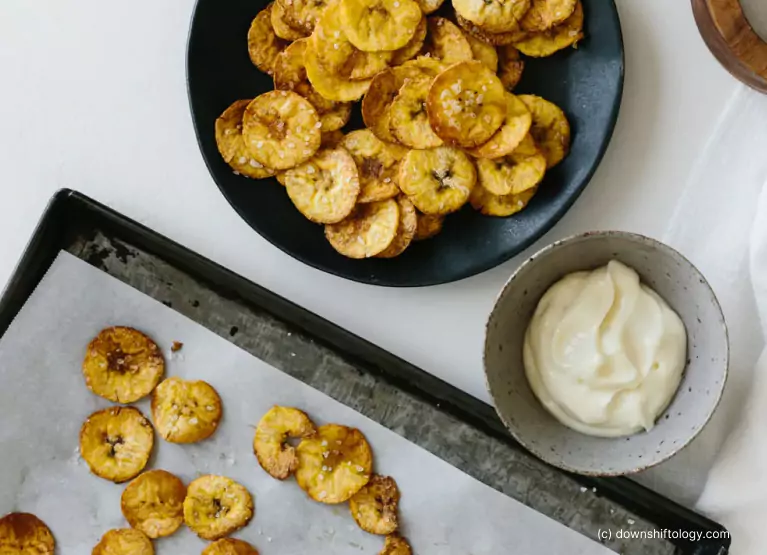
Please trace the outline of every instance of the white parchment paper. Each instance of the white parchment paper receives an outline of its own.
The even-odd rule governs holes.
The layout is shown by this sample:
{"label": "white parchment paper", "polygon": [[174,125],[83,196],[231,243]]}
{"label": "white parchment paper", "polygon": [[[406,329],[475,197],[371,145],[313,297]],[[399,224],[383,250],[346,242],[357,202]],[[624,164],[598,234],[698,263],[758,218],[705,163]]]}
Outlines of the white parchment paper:
{"label": "white parchment paper", "polygon": [[[514,551],[515,555],[605,555],[611,551],[479,482],[389,430],[259,360],[178,313],[63,251],[0,342],[0,512],[25,511],[35,513],[51,527],[62,555],[87,554],[107,529],[127,526],[119,509],[123,487],[93,476],[77,451],[79,428],[88,414],[110,404],[88,392],[80,368],[86,345],[104,326],[127,325],[146,331],[166,351],[167,375],[206,380],[218,390],[224,404],[224,418],[215,436],[203,443],[182,446],[166,443],[158,437],[149,467],[169,470],[188,482],[200,474],[219,473],[243,483],[255,497],[256,514],[251,524],[235,535],[252,543],[265,555],[378,553],[384,541],[357,529],[345,505],[327,506],[311,501],[293,481],[279,482],[260,469],[251,450],[254,424],[274,403],[301,407],[319,424],[332,421],[360,428],[371,443],[377,472],[394,476],[402,491],[401,514],[404,532],[418,555],[455,554],[488,555]],[[200,553],[206,544],[184,526],[174,536],[154,542],[159,555]],[[174,339],[185,343],[179,357],[167,357],[167,350]],[[149,417],[148,401],[136,404]]]}

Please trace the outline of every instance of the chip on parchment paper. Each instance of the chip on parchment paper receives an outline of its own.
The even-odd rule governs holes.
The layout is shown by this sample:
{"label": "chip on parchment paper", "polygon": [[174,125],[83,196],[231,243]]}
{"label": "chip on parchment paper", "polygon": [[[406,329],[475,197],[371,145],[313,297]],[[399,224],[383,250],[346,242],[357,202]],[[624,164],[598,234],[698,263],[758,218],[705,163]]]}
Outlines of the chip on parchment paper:
{"label": "chip on parchment paper", "polygon": [[151,541],[145,534],[138,530],[130,528],[125,529],[114,529],[109,531],[104,534],[98,544],[93,548],[92,555],[154,555],[155,551]]}
{"label": "chip on parchment paper", "polygon": [[360,185],[360,192],[357,202],[362,203],[373,202],[392,198],[401,192],[397,184],[400,160],[406,155],[407,149],[398,145],[381,141],[367,128],[353,131],[346,135],[340,144],[353,158],[358,170]]}
{"label": "chip on parchment paper", "polygon": [[340,0],[340,9],[339,18],[350,41],[359,49],[367,52],[392,51],[402,48],[412,39],[422,18],[422,12],[418,4],[413,0]]}
{"label": "chip on parchment paper", "polygon": [[151,470],[141,474],[128,485],[121,496],[121,509],[124,516],[130,525],[150,538],[154,539],[171,535],[183,524],[183,503],[186,496],[186,487],[178,477],[164,470]]}
{"label": "chip on parchment paper", "polygon": [[584,37],[583,26],[584,15],[581,1],[577,0],[573,13],[562,23],[550,29],[536,33],[529,33],[524,40],[515,43],[516,48],[524,54],[531,57],[545,57],[570,46],[577,47],[577,43]]}
{"label": "chip on parchment paper", "polygon": [[434,16],[428,18],[428,33],[423,47],[422,54],[436,58],[448,65],[462,61],[466,61],[474,59],[473,51],[464,33],[453,23],[446,18]]}
{"label": "chip on parchment paper", "polygon": [[467,61],[454,64],[442,72],[435,78],[428,92],[427,109],[429,122],[434,131],[446,144],[468,148],[478,146],[490,139],[498,130],[505,121],[507,106],[504,88],[497,76],[480,61]]}
{"label": "chip on parchment paper", "polygon": [[196,479],[189,484],[186,497],[183,505],[184,513],[184,520],[187,526],[201,538],[207,540],[218,540],[233,533],[246,525],[253,518],[254,508],[252,496],[244,486],[227,477],[215,475],[205,475]]}
{"label": "chip on parchment paper", "polygon": [[430,122],[427,106],[428,95],[433,81],[430,77],[422,76],[405,83],[400,89],[389,109],[389,125],[391,134],[401,143],[408,147],[416,149],[426,149],[439,146],[444,142],[435,132]]}
{"label": "chip on parchment paper", "polygon": [[91,414],[82,425],[79,436],[79,444],[80,454],[89,466],[92,473],[102,478],[118,483],[127,481],[138,475],[146,466],[154,445],[154,432],[151,424],[136,407],[111,407]]}
{"label": "chip on parchment paper", "polygon": [[380,535],[386,535],[394,533],[398,527],[398,506],[400,498],[400,493],[394,478],[374,474],[366,486],[365,486],[349,500],[350,511],[355,521],[361,529],[369,533]]}
{"label": "chip on parchment paper", "polygon": [[252,157],[265,166],[277,170],[290,168],[302,163],[312,157],[319,148],[321,139],[321,124],[318,113],[309,101],[293,91],[269,91],[257,97],[247,106],[243,119],[243,137]]}
{"label": "chip on parchment paper", "polygon": [[399,207],[399,222],[395,237],[391,244],[382,252],[376,255],[381,258],[392,258],[400,255],[407,249],[413,240],[417,229],[417,217],[415,208],[411,201],[404,195],[401,195],[396,199]]}
{"label": "chip on parchment paper", "polygon": [[391,245],[396,235],[399,223],[399,208],[397,202],[393,199],[357,205],[349,217],[338,223],[325,226],[325,237],[334,249],[341,254],[350,258],[359,259],[368,258],[378,255]]}
{"label": "chip on parchment paper", "polygon": [[150,394],[164,374],[165,363],[159,348],[154,341],[144,334],[132,328],[120,326],[103,329],[88,345],[82,368],[87,387],[94,393],[110,401],[122,403],[132,403]]}
{"label": "chip on parchment paper", "polygon": [[278,37],[275,33],[272,23],[272,4],[270,4],[256,15],[250,27],[248,33],[248,49],[251,61],[259,69],[269,75],[273,75],[274,65],[277,56],[287,47],[288,42]]}
{"label": "chip on parchment paper", "polygon": [[395,532],[394,534],[387,535],[384,547],[378,555],[412,555],[412,550],[407,540]]}
{"label": "chip on parchment paper", "polygon": [[534,95],[521,95],[517,97],[525,104],[532,115],[532,125],[530,131],[536,145],[546,158],[548,169],[560,163],[569,152],[571,135],[570,126],[566,116],[560,108],[551,102]]}
{"label": "chip on parchment paper", "polygon": [[505,96],[507,108],[505,120],[502,126],[490,139],[478,147],[468,150],[468,153],[477,158],[497,158],[508,155],[516,149],[529,133],[532,122],[532,116],[525,103],[513,94],[506,92]]}
{"label": "chip on parchment paper", "polygon": [[471,192],[476,186],[476,169],[470,158],[462,150],[445,146],[427,150],[411,150],[401,163],[400,174],[400,188],[406,193],[417,209],[426,214],[444,215],[457,211],[468,201]]}
{"label": "chip on parchment paper", "polygon": [[186,380],[176,377],[171,377],[160,383],[153,394],[151,405],[152,416],[158,432],[166,441],[173,443],[194,443],[210,437],[218,428],[222,415],[222,401],[216,390],[208,382]]}
{"label": "chip on parchment paper", "polygon": [[[364,435],[357,429],[335,424],[326,424],[318,428],[316,434],[301,441],[297,448],[299,464],[296,474],[297,483],[311,498],[321,503],[336,504],[347,501],[370,481],[372,469],[372,452]],[[396,208],[395,201],[389,200],[382,203],[393,203]],[[376,204],[361,205],[366,208]]]}
{"label": "chip on parchment paper", "polygon": [[294,473],[298,465],[298,459],[295,448],[288,443],[288,439],[302,439],[315,433],[316,429],[309,417],[301,410],[290,407],[275,406],[262,417],[257,426],[253,444],[254,452],[261,467],[274,478],[284,480]]}
{"label": "chip on parchment paper", "polygon": [[488,216],[503,217],[508,217],[521,211],[526,207],[537,191],[537,186],[526,190],[519,194],[495,195],[483,187],[478,185],[472,192],[470,200],[471,205],[483,214]]}
{"label": "chip on parchment paper", "polygon": [[531,5],[531,0],[453,0],[453,5],[457,14],[490,32],[497,33],[512,31],[519,27],[520,20],[524,17]]}
{"label": "chip on parchment paper", "polygon": [[10,555],[54,555],[55,547],[55,540],[48,526],[35,515],[27,513],[10,513],[0,519],[0,553]]}
{"label": "chip on parchment paper", "polygon": [[242,540],[230,538],[224,538],[210,544],[203,550],[202,555],[259,555],[259,552],[250,544]]}
{"label": "chip on parchment paper", "polygon": [[255,179],[261,179],[273,176],[274,172],[253,158],[245,145],[242,135],[242,127],[243,117],[246,108],[253,99],[245,99],[234,102],[215,122],[215,134],[218,149],[224,160],[236,173]]}
{"label": "chip on parchment paper", "polygon": [[323,224],[340,222],[350,214],[356,204],[360,189],[358,170],[351,155],[341,147],[330,150],[321,150],[314,157],[303,164],[286,172],[283,178],[288,196],[298,210],[310,221]]}

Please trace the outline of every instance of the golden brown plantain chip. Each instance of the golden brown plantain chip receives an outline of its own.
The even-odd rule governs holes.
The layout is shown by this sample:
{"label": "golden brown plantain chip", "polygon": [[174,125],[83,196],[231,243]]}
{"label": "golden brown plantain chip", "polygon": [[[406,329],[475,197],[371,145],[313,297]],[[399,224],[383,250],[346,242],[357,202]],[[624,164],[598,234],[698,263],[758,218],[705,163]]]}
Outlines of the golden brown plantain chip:
{"label": "golden brown plantain chip", "polygon": [[524,54],[531,57],[544,57],[549,56],[560,50],[571,46],[576,47],[579,40],[583,39],[583,23],[584,15],[581,1],[577,0],[575,10],[563,23],[545,31],[534,33],[529,33],[525,39],[515,43],[516,48]]}
{"label": "golden brown plantain chip", "polygon": [[95,394],[114,402],[125,403],[132,403],[150,394],[164,374],[165,364],[159,348],[147,335],[128,327],[118,326],[104,329],[89,343],[82,367],[87,387]]}
{"label": "golden brown plantain chip", "polygon": [[340,0],[340,12],[338,16],[349,39],[360,50],[369,52],[392,51],[402,48],[412,39],[422,18],[422,13],[418,4],[413,0]]}
{"label": "golden brown plantain chip", "polygon": [[483,187],[478,185],[472,192],[470,200],[471,205],[485,215],[499,217],[506,217],[517,213],[525,208],[537,191],[537,186],[526,190],[518,194],[500,195],[495,195]]}
{"label": "golden brown plantain chip", "polygon": [[530,131],[536,145],[546,158],[548,168],[555,166],[566,156],[569,151],[571,134],[569,123],[565,114],[558,106],[540,97],[533,95],[522,95],[518,97],[525,104],[532,115],[532,125]]}
{"label": "golden brown plantain chip", "polygon": [[530,32],[538,32],[545,31],[563,22],[572,15],[576,7],[576,0],[532,0],[531,7],[522,19],[520,23],[523,30]]}
{"label": "golden brown plantain chip", "polygon": [[490,32],[497,33],[512,31],[519,27],[519,21],[524,17],[531,5],[531,0],[453,0],[453,5],[457,14]]}
{"label": "golden brown plantain chip", "polygon": [[477,159],[478,183],[492,194],[498,195],[519,194],[538,185],[543,178],[546,170],[546,159],[536,148],[531,137],[527,135],[525,144],[507,156],[491,160],[487,159]]}
{"label": "golden brown plantain chip", "polygon": [[245,487],[229,478],[215,475],[204,475],[192,481],[189,485],[183,506],[184,512],[184,520],[187,526],[201,538],[210,541],[217,540],[229,535],[243,527],[252,519],[254,510],[253,499]]}
{"label": "golden brown plantain chip", "polygon": [[485,143],[468,151],[473,156],[479,158],[499,158],[513,152],[528,134],[532,123],[532,117],[525,104],[513,94],[506,92],[505,96],[507,104],[506,118],[501,128]]}
{"label": "golden brown plantain chip", "polygon": [[398,527],[398,505],[400,498],[400,493],[394,478],[374,474],[366,486],[365,486],[349,500],[351,514],[360,528],[369,533],[380,535],[388,535],[396,531]]}
{"label": "golden brown plantain chip", "polygon": [[413,240],[416,241],[422,241],[436,236],[442,229],[444,221],[444,216],[425,214],[419,211],[416,211],[417,217],[417,224],[416,233]]}
{"label": "golden brown plantain chip", "polygon": [[399,210],[397,202],[393,199],[363,204],[359,204],[348,218],[337,224],[325,226],[325,236],[333,248],[341,254],[350,258],[359,259],[372,257],[384,251],[393,241],[396,235],[399,223]]}
{"label": "golden brown plantain chip", "polygon": [[331,100],[343,102],[347,102],[359,100],[367,91],[371,83],[371,79],[357,80],[352,80],[346,77],[335,75],[322,66],[318,59],[318,51],[314,48],[307,48],[304,59],[308,78],[315,90],[325,98]]}
{"label": "golden brown plantain chip", "polygon": [[121,497],[121,509],[124,516],[132,528],[139,530],[152,539],[169,536],[173,534],[183,523],[183,503],[186,496],[186,487],[178,477],[164,470],[150,470],[138,476],[126,487]]}
{"label": "golden brown plantain chip", "polygon": [[92,550],[92,555],[154,555],[154,548],[149,538],[139,530],[129,528],[127,529],[114,529],[109,531],[104,534],[99,542]]}
{"label": "golden brown plantain chip", "polygon": [[284,10],[280,1],[275,1],[271,6],[271,19],[272,27],[276,36],[287,41],[295,41],[303,38],[309,36],[305,29],[294,27],[287,21]]}
{"label": "golden brown plantain chip", "polygon": [[462,17],[460,14],[456,14],[456,21],[463,30],[478,39],[493,45],[503,45],[510,44],[522,40],[526,37],[527,33],[518,27],[503,33],[497,33],[491,32]]}
{"label": "golden brown plantain chip", "polygon": [[480,145],[488,140],[498,131],[505,120],[507,107],[504,88],[497,76],[480,61],[469,61],[455,64],[451,66],[436,77],[428,93],[427,109],[429,121],[435,133],[447,144],[468,148]]}
{"label": "golden brown plantain chip", "polygon": [[411,201],[404,195],[401,195],[396,199],[399,207],[399,222],[396,234],[394,239],[387,249],[377,255],[380,258],[392,258],[398,256],[407,249],[413,240],[417,229],[417,217],[415,208]]}
{"label": "golden brown plantain chip", "polygon": [[402,144],[411,148],[420,149],[432,148],[441,145],[443,141],[434,131],[430,122],[427,110],[427,101],[432,81],[430,77],[423,76],[411,80],[403,85],[389,108],[389,123],[391,134]]}
{"label": "golden brown plantain chip", "polygon": [[390,108],[399,91],[401,84],[391,69],[387,69],[374,77],[367,92],[362,100],[361,109],[365,125],[382,141],[395,142],[396,140],[390,130]]}
{"label": "golden brown plantain chip", "polygon": [[275,60],[280,53],[287,47],[288,43],[276,35],[272,25],[272,15],[271,17],[272,4],[270,4],[258,14],[251,24],[248,34],[248,50],[252,63],[262,71],[270,75],[273,74]]}
{"label": "golden brown plantain chip", "polygon": [[36,516],[28,513],[10,513],[0,519],[0,552],[4,555],[54,555],[55,545],[55,540],[50,530],[45,523]]}
{"label": "golden brown plantain chip", "polygon": [[321,139],[321,124],[317,111],[308,100],[294,92],[281,90],[264,93],[252,101],[246,109],[243,120],[243,139],[253,158],[267,167],[278,170],[295,167],[312,157],[319,148]]}
{"label": "golden brown plantain chip", "polygon": [[228,538],[224,538],[210,544],[203,550],[202,555],[259,555],[259,552],[251,545],[243,540]]}
{"label": "golden brown plantain chip", "polygon": [[360,192],[356,202],[363,203],[385,200],[394,197],[400,192],[397,183],[400,160],[406,155],[407,149],[398,145],[381,141],[368,129],[360,129],[347,134],[340,145],[347,150],[354,160],[359,174]]}
{"label": "golden brown plantain chip", "polygon": [[409,197],[418,210],[427,214],[446,214],[457,211],[465,204],[476,183],[476,171],[473,163],[463,151],[450,147],[440,147],[429,150],[411,150],[401,162],[400,177],[400,187]]}
{"label": "golden brown plantain chip", "polygon": [[[369,445],[363,434],[357,429],[335,424],[327,424],[317,428],[317,434],[301,441],[297,448],[299,464],[296,474],[297,483],[313,500],[328,504],[338,504],[348,500],[369,482],[372,469],[372,453]],[[397,206],[394,200],[383,201]],[[369,207],[374,205],[363,205]]]}
{"label": "golden brown plantain chip", "polygon": [[239,100],[232,104],[215,122],[215,133],[218,149],[226,163],[238,174],[255,179],[263,179],[271,176],[275,173],[253,158],[245,145],[242,135],[242,124],[244,112],[251,100]]}
{"label": "golden brown plantain chip", "polygon": [[326,0],[276,0],[282,4],[285,20],[292,26],[302,30],[310,35],[330,3]]}
{"label": "golden brown plantain chip", "polygon": [[442,17],[433,16],[428,18],[428,33],[422,51],[424,55],[436,58],[446,64],[450,64],[475,59],[471,47],[465,36],[457,26],[450,21]]}
{"label": "golden brown plantain chip", "polygon": [[385,541],[385,545],[383,549],[378,555],[412,555],[412,550],[407,540],[398,534],[394,533],[387,536]]}
{"label": "golden brown plantain chip", "polygon": [[474,59],[481,61],[484,64],[495,74],[498,70],[498,65],[499,61],[498,54],[494,46],[486,42],[475,37],[468,32],[464,32],[464,37],[469,43]]}
{"label": "golden brown plantain chip", "polygon": [[518,84],[522,76],[524,68],[524,62],[521,58],[518,50],[512,45],[504,45],[498,47],[499,68],[498,73],[499,78],[507,91],[511,92]]}
{"label": "golden brown plantain chip", "polygon": [[217,429],[222,417],[222,402],[216,390],[205,381],[189,381],[176,377],[171,377],[159,384],[152,397],[151,408],[154,422],[161,437],[170,443],[194,443],[210,437]]}
{"label": "golden brown plantain chip", "polygon": [[288,478],[296,469],[298,465],[298,459],[295,448],[288,443],[288,439],[302,439],[315,433],[316,429],[314,425],[306,414],[296,408],[275,406],[262,417],[257,427],[254,438],[254,452],[261,467],[273,477],[282,480]]}
{"label": "golden brown plantain chip", "polygon": [[418,55],[422,48],[427,34],[427,21],[426,17],[422,17],[416,28],[413,36],[406,45],[392,53],[392,58],[390,62],[391,66],[398,66]]}
{"label": "golden brown plantain chip", "polygon": [[286,172],[284,179],[287,192],[294,205],[307,219],[316,223],[337,223],[347,217],[355,206],[360,190],[360,184],[357,168],[350,154],[341,147],[331,150],[321,150],[309,161]]}
{"label": "golden brown plantain chip", "polygon": [[89,466],[92,473],[102,478],[118,483],[124,482],[137,476],[146,466],[154,444],[154,435],[151,423],[143,415],[139,410],[133,407],[112,407],[92,413],[82,425],[79,438],[80,454]]}

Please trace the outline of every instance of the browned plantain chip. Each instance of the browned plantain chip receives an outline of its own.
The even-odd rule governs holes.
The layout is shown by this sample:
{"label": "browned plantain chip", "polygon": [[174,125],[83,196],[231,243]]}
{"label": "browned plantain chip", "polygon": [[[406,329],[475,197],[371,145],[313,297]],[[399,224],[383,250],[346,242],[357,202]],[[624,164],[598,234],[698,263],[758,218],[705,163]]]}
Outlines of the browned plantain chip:
{"label": "browned plantain chip", "polygon": [[264,415],[257,426],[254,439],[254,452],[261,467],[273,477],[282,480],[288,478],[296,469],[298,465],[298,459],[295,448],[288,444],[288,439],[301,439],[314,434],[316,430],[314,425],[305,413],[295,408],[275,406]]}
{"label": "browned plantain chip", "polygon": [[398,145],[381,141],[368,129],[360,129],[347,134],[341,144],[351,155],[357,167],[360,181],[360,192],[357,202],[364,203],[384,200],[395,197],[400,191],[397,184],[398,178],[399,163],[408,150]]}
{"label": "browned plantain chip", "polygon": [[546,158],[548,169],[556,165],[569,153],[571,133],[569,123],[565,114],[558,106],[540,97],[533,95],[522,95],[517,97],[525,104],[532,115],[532,125],[530,131],[536,145]]}
{"label": "browned plantain chip", "polygon": [[452,0],[456,13],[480,27],[494,33],[504,33],[519,28],[519,23],[530,8],[531,0]]}
{"label": "browned plantain chip", "polygon": [[211,385],[203,381],[187,381],[174,376],[163,381],[156,389],[152,398],[151,408],[154,422],[160,435],[167,441],[173,443],[194,443],[210,437],[217,429],[222,417],[222,404],[219,395]]}
{"label": "browned plantain chip", "polygon": [[425,214],[417,211],[417,224],[416,233],[413,240],[416,241],[422,241],[436,236],[442,229],[444,221],[444,216]]}
{"label": "browned plantain chip", "polygon": [[360,528],[369,533],[380,535],[388,535],[396,531],[398,527],[398,504],[401,496],[394,478],[374,474],[366,486],[365,486],[349,500],[351,514]]}
{"label": "browned plantain chip", "polygon": [[502,83],[506,90],[511,92],[518,84],[522,76],[524,68],[524,62],[521,58],[518,50],[512,45],[504,45],[498,47],[499,68],[498,75]]}
{"label": "browned plantain chip", "polygon": [[325,236],[335,250],[341,254],[350,258],[360,259],[374,256],[384,251],[393,241],[396,235],[399,223],[399,210],[397,202],[392,199],[376,202],[357,205],[349,217],[337,224],[325,226]]}
{"label": "browned plantain chip", "polygon": [[571,46],[575,48],[579,40],[583,39],[583,25],[584,15],[581,1],[577,0],[573,13],[562,23],[550,29],[536,33],[529,33],[527,37],[521,41],[514,43],[518,50],[529,57],[544,57],[549,56],[560,50]]}
{"label": "browned plantain chip", "polygon": [[121,509],[124,516],[130,525],[153,539],[172,535],[183,523],[183,504],[186,494],[186,487],[178,477],[164,470],[150,470],[140,475],[129,484],[123,492],[121,499]]}
{"label": "browned plantain chip", "polygon": [[400,195],[397,199],[399,207],[399,223],[395,238],[387,249],[377,255],[379,258],[392,258],[398,256],[407,249],[413,240],[417,229],[417,220],[416,211],[411,201],[404,195]]}
{"label": "browned plantain chip", "polygon": [[383,549],[378,555],[412,555],[412,550],[407,540],[398,534],[394,533],[387,536],[385,541],[385,545]]}
{"label": "browned plantain chip", "polygon": [[10,513],[0,519],[0,554],[7,555],[53,555],[55,548],[55,540],[50,530],[45,523],[36,516],[28,513]]}
{"label": "browned plantain chip", "polygon": [[498,158],[509,154],[514,151],[531,130],[532,117],[524,102],[514,95],[506,91],[505,96],[507,105],[506,118],[501,128],[485,143],[468,151],[473,156],[479,158]]}
{"label": "browned plantain chip", "polygon": [[228,538],[224,538],[210,544],[203,550],[202,555],[259,555],[258,551],[251,545],[243,540]]}
{"label": "browned plantain chip", "polygon": [[215,122],[215,132],[218,149],[224,160],[236,173],[254,179],[263,179],[271,176],[275,173],[253,158],[245,145],[242,135],[242,123],[245,110],[252,100],[239,100],[232,104]]}
{"label": "browned plantain chip", "polygon": [[529,32],[538,32],[545,31],[563,22],[572,15],[576,7],[576,0],[532,0],[531,7],[522,19],[520,23],[522,28]]}
{"label": "browned plantain chip", "polygon": [[276,36],[287,41],[295,41],[303,38],[309,35],[304,29],[292,26],[286,18],[285,12],[280,1],[275,1],[271,6],[271,19],[272,27]]}
{"label": "browned plantain chip", "polygon": [[152,543],[147,536],[140,531],[128,528],[130,529],[114,529],[107,532],[103,535],[100,541],[93,549],[92,555],[154,555],[155,552]]}
{"label": "browned plantain chip", "polygon": [[476,183],[476,171],[473,163],[463,151],[450,147],[439,147],[431,150],[411,150],[401,162],[400,175],[400,187],[420,211],[429,214],[444,215],[457,211],[466,203]]}
{"label": "browned plantain chip", "polygon": [[276,35],[272,23],[272,4],[270,4],[256,16],[251,25],[248,34],[248,50],[252,63],[262,71],[270,75],[273,74],[275,60],[280,53],[287,47],[288,43]]}
{"label": "browned plantain chip", "polygon": [[464,35],[458,27],[450,21],[442,17],[433,16],[428,18],[428,34],[422,50],[424,55],[436,58],[447,64],[465,61],[472,60],[474,57],[470,44]]}
{"label": "browned plantain chip", "polygon": [[201,538],[207,540],[217,540],[229,535],[243,527],[252,519],[254,510],[253,498],[244,486],[226,477],[213,475],[204,475],[190,482],[184,504],[184,520],[187,526]]}

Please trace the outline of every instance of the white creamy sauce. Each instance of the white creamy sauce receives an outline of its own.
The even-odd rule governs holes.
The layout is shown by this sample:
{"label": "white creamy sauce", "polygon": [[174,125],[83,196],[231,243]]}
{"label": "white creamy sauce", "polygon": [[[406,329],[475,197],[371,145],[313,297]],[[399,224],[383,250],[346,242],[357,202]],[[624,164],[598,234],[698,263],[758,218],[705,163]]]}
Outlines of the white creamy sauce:
{"label": "white creamy sauce", "polygon": [[676,393],[685,366],[687,341],[685,328],[679,316],[652,290],[640,282],[638,274],[632,269],[615,260],[594,271],[572,273],[552,286],[541,299],[526,332],[524,344],[524,364],[528,380],[535,394],[547,410],[563,424],[584,434],[605,437],[623,436],[650,429]]}

